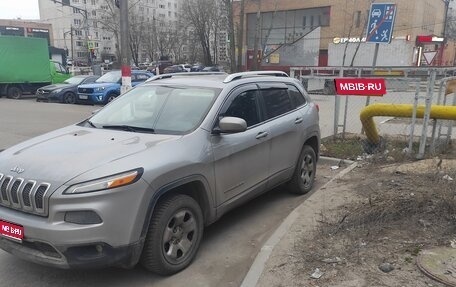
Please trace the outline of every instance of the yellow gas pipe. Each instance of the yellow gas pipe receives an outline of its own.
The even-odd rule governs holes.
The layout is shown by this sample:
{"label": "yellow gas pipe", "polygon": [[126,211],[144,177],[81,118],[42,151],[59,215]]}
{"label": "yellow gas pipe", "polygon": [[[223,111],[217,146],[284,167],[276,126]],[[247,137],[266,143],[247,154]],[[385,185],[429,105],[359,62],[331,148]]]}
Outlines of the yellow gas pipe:
{"label": "yellow gas pipe", "polygon": [[[372,144],[376,145],[380,143],[380,139],[374,122],[373,117],[378,116],[387,116],[404,118],[413,116],[413,105],[407,104],[372,104],[362,109],[360,115],[360,119],[368,141]],[[431,108],[430,118],[433,119],[456,120],[456,106],[441,106],[433,105]],[[416,112],[416,118],[423,118],[424,116],[425,106],[418,106]]]}

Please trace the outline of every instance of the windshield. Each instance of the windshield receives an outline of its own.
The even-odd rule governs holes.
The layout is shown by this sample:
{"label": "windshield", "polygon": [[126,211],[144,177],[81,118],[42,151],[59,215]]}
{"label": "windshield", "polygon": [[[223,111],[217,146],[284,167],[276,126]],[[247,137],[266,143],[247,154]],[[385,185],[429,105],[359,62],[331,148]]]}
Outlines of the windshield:
{"label": "windshield", "polygon": [[86,78],[80,77],[73,77],[71,78],[70,78],[64,81],[63,83],[67,84],[78,85]]}
{"label": "windshield", "polygon": [[90,122],[97,127],[124,126],[128,126],[141,129],[148,129],[152,130],[156,133],[169,134],[183,134],[192,131],[199,125],[210,108],[217,95],[220,93],[220,89],[215,89],[198,87],[176,86],[160,86],[143,86],[135,88],[117,99],[103,109],[91,118]]}
{"label": "windshield", "polygon": [[98,83],[115,83],[120,81],[121,77],[121,71],[111,71],[102,76],[98,79],[95,81]]}

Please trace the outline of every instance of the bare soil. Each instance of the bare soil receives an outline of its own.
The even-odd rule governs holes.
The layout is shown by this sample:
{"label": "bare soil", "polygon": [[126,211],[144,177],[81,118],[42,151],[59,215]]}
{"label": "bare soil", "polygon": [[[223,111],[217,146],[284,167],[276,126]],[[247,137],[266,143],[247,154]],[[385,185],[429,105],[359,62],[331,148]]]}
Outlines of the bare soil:
{"label": "bare soil", "polygon": [[[342,178],[331,182],[321,190],[312,195],[299,209],[300,216],[288,233],[275,248],[257,286],[431,286],[445,286],[422,274],[416,264],[417,257],[423,249],[439,246],[450,246],[450,241],[456,239],[456,160],[433,159],[395,163],[387,162],[385,158],[375,157],[358,162],[358,166]],[[378,268],[382,263],[387,263],[395,269],[387,273]],[[317,268],[324,274],[318,279],[310,278]]]}

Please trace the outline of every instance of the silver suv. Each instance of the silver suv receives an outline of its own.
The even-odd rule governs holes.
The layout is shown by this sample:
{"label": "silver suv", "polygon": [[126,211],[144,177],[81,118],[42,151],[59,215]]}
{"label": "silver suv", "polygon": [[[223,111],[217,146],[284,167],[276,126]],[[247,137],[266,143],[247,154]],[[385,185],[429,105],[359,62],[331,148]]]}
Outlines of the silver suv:
{"label": "silver suv", "polygon": [[83,122],[51,132],[16,145],[0,153],[0,247],[17,256],[37,263],[64,268],[116,266],[132,267],[139,262],[148,270],[164,275],[174,274],[188,266],[196,254],[202,238],[204,227],[214,222],[229,210],[284,182],[291,192],[303,194],[311,190],[314,180],[320,140],[318,106],[311,101],[300,83],[281,72],[268,71],[232,74],[216,73],[175,74],[158,76],[126,93]]}

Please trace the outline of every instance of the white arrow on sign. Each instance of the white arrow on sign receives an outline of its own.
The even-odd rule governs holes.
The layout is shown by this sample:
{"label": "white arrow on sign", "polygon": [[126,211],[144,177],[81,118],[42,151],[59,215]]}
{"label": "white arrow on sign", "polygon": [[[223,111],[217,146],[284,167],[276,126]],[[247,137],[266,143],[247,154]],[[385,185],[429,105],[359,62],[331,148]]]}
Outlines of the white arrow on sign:
{"label": "white arrow on sign", "polygon": [[437,51],[426,51],[428,52],[423,52],[423,55],[428,65],[430,65],[433,61],[437,53]]}

